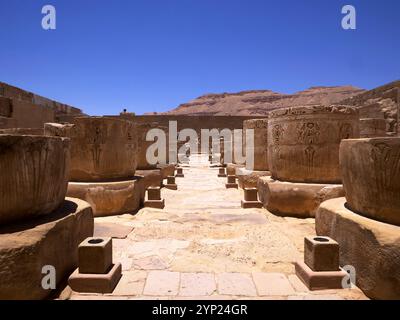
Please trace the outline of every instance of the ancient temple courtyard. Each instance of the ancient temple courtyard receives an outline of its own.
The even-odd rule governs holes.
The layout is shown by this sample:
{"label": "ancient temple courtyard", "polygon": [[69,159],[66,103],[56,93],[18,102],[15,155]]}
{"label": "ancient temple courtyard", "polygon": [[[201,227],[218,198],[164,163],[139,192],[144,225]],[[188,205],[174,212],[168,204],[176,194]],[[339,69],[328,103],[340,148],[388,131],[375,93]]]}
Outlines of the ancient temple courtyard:
{"label": "ancient temple courtyard", "polygon": [[243,197],[243,189],[225,189],[226,178],[217,178],[218,168],[210,166],[206,155],[191,155],[189,164],[184,166],[185,178],[177,178],[178,190],[162,189],[162,196],[166,202],[164,210],[142,208],[137,214],[95,218],[95,236],[113,236],[114,262],[122,262],[123,276],[112,294],[85,294],[73,292],[66,286],[59,298],[76,300],[85,299],[284,299],[341,299],[367,299],[359,289],[309,291],[295,274],[293,262],[303,259],[304,236],[315,235],[314,219],[301,219],[275,216],[264,209],[241,209],[240,202]]}

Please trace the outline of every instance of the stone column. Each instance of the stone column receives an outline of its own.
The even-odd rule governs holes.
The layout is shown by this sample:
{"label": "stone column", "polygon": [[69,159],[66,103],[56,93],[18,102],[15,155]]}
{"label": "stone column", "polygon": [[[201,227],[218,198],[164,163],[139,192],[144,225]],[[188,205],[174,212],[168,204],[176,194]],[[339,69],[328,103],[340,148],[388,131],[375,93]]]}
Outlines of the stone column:
{"label": "stone column", "polygon": [[359,117],[357,108],[335,105],[327,107],[319,106],[311,106],[281,109],[270,112],[268,132],[269,136],[268,147],[268,159],[273,179],[292,182],[321,183],[341,183],[341,174],[339,166],[339,146],[342,139],[359,138]]}

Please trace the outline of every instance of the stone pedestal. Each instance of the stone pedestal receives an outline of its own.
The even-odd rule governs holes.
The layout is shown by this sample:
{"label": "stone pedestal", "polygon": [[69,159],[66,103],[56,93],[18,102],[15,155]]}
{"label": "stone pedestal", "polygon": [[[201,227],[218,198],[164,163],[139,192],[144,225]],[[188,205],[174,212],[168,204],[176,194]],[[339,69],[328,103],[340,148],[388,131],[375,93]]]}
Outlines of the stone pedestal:
{"label": "stone pedestal", "polygon": [[78,265],[78,246],[85,239],[93,235],[94,223],[92,211],[88,203],[78,199],[66,198],[60,207],[48,215],[28,221],[0,228],[0,299],[22,299],[29,300],[43,299],[52,294],[52,290],[44,290],[41,285],[43,277],[42,268],[46,266],[53,266],[56,271],[57,290],[60,284]]}
{"label": "stone pedestal", "polygon": [[254,208],[262,208],[263,206],[263,204],[259,201],[258,200],[258,192],[256,188],[245,188],[244,191],[244,200],[241,201],[241,207],[245,209]]}
{"label": "stone pedestal", "polygon": [[122,275],[122,267],[120,263],[114,264],[112,262],[112,238],[97,238],[88,238],[79,245],[79,267],[69,278],[68,282],[71,289],[77,292],[96,293],[112,293]]}
{"label": "stone pedestal", "polygon": [[227,175],[225,171],[225,168],[223,167],[221,168],[219,168],[218,178],[219,177],[227,177]]}
{"label": "stone pedestal", "polygon": [[107,274],[110,269],[112,265],[112,238],[105,238],[97,237],[95,238],[88,238],[81,243],[78,248],[79,258],[79,273],[86,274]]}
{"label": "stone pedestal", "polygon": [[183,168],[178,167],[177,170],[176,177],[184,177]]}
{"label": "stone pedestal", "polygon": [[177,190],[178,188],[178,187],[175,181],[175,176],[170,176],[168,177],[167,178],[167,182],[164,186],[165,188],[173,190]]}
{"label": "stone pedestal", "polygon": [[375,299],[400,299],[400,227],[380,222],[357,214],[346,208],[346,198],[339,198],[337,199],[332,199],[322,203],[316,215],[316,230],[318,235],[324,236],[328,236],[335,240],[340,245],[340,265],[353,265],[356,271],[356,285],[369,297]]}
{"label": "stone pedestal", "polygon": [[115,215],[130,213],[134,213],[138,211],[144,196],[144,191],[142,191],[144,182],[141,182],[139,178],[132,179],[134,180],[107,182],[90,183],[78,182],[69,182],[67,196],[74,197],[87,201],[93,207],[93,213],[95,217]]}
{"label": "stone pedestal", "polygon": [[163,199],[161,199],[161,191],[160,187],[149,187],[147,191],[147,198],[144,203],[145,208],[146,207],[159,209],[163,209],[165,206],[165,200]]}
{"label": "stone pedestal", "polygon": [[283,182],[275,180],[270,177],[261,177],[258,181],[258,187],[260,199],[264,206],[266,208],[271,212],[278,215],[289,216],[304,218],[314,217],[319,206],[322,202],[329,199],[343,197],[344,195],[343,185],[327,184],[297,183]]}
{"label": "stone pedestal", "polygon": [[227,183],[225,184],[226,188],[236,188],[236,189],[238,188],[238,184],[236,182],[236,176],[232,175],[228,175],[227,178]]}
{"label": "stone pedestal", "polygon": [[271,176],[271,173],[268,171],[256,171],[248,170],[244,168],[237,168],[236,170],[237,174],[236,174],[238,181],[239,187],[243,189],[248,188],[257,188],[258,184],[258,180],[260,177]]}
{"label": "stone pedestal", "polygon": [[346,272],[340,269],[339,262],[339,246],[337,242],[327,237],[306,237],[304,243],[304,262],[300,261],[295,264],[296,274],[305,284],[310,290],[339,289],[344,288],[344,283],[348,276]]}

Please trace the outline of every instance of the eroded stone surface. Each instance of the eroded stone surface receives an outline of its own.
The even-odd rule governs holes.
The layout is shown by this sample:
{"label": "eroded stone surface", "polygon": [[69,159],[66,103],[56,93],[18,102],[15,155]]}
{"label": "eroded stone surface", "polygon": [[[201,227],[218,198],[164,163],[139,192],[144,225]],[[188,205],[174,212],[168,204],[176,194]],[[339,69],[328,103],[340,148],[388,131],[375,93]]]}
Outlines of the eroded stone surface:
{"label": "eroded stone surface", "polygon": [[347,265],[351,265],[355,267],[357,284],[370,298],[381,299],[400,299],[400,227],[373,220],[354,213],[345,207],[346,201],[344,197],[327,201],[321,204],[316,216],[316,228],[318,235],[329,236],[338,242],[340,247],[340,263],[342,266]]}
{"label": "eroded stone surface", "polygon": [[77,267],[78,261],[78,245],[85,239],[93,235],[93,215],[90,206],[85,202],[78,199],[67,198],[62,206],[50,215],[29,222],[1,227],[0,232],[0,299],[43,299],[53,292],[43,289],[41,284],[43,278],[42,267],[46,265],[54,266],[56,270],[56,279],[57,285]]}
{"label": "eroded stone surface", "polygon": [[71,139],[71,162],[70,181],[79,182],[97,182],[134,177],[137,164],[138,140],[137,133],[135,125],[131,121],[113,118],[101,117],[81,117],[73,119],[73,124],[45,124],[45,135],[67,137]]}
{"label": "eroded stone surface", "polygon": [[326,184],[299,183],[283,182],[275,180],[270,177],[262,177],[258,179],[258,187],[260,200],[269,211],[279,215],[305,218],[314,217],[319,206],[323,201],[344,196],[344,191],[342,185]]}
{"label": "eroded stone surface", "polygon": [[0,225],[3,225],[49,214],[59,207],[64,200],[67,191],[69,164],[69,139],[61,138],[38,136],[10,135],[0,135]]}
{"label": "eroded stone surface", "polygon": [[343,174],[343,182],[346,193],[347,204],[350,209],[357,213],[376,220],[400,226],[400,137],[398,138],[383,138],[346,140],[342,142],[340,152],[340,163]]}
{"label": "eroded stone surface", "polygon": [[342,178],[339,166],[339,146],[342,139],[359,138],[359,117],[357,108],[342,106],[319,106],[295,107],[271,111],[269,115],[268,136],[268,163],[273,178],[283,181],[314,183],[340,183]]}

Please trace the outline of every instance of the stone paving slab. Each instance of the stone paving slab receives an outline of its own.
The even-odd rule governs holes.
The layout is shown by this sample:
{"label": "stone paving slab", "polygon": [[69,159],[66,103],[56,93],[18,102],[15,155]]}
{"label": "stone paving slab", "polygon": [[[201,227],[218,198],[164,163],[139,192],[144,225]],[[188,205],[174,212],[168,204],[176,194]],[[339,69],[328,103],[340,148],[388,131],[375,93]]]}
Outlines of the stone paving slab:
{"label": "stone paving slab", "polygon": [[263,296],[286,296],[293,295],[295,292],[289,281],[285,275],[280,273],[263,273],[255,272],[252,274],[255,285],[257,289],[258,295]]}
{"label": "stone paving slab", "polygon": [[181,273],[181,278],[180,285],[179,296],[211,296],[216,290],[216,286],[215,275],[211,273]]}
{"label": "stone paving slab", "polygon": [[239,273],[222,273],[217,275],[217,285],[219,294],[226,295],[251,296],[257,296],[256,289],[251,277],[249,274]]}
{"label": "stone paving slab", "polygon": [[143,295],[156,296],[175,296],[178,294],[180,281],[180,275],[178,272],[162,271],[151,271],[148,275],[144,289]]}

